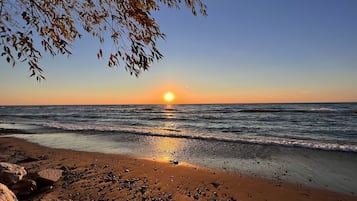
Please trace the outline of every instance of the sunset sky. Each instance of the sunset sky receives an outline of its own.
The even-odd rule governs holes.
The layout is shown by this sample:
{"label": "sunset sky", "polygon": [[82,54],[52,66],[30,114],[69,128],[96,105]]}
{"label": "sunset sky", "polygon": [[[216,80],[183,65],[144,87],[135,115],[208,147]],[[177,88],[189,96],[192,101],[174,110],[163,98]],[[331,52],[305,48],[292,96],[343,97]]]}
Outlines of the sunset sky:
{"label": "sunset sky", "polygon": [[110,68],[106,66],[106,60],[98,60],[96,54],[101,45],[89,35],[72,47],[73,54],[70,58],[60,56],[55,58],[46,55],[41,62],[44,67],[45,81],[39,83],[34,79],[29,77],[28,66],[19,63],[13,68],[7,64],[3,56],[0,60],[0,105],[67,104],[139,104],[164,103],[163,96],[165,92],[170,91],[176,95],[172,103],[245,103],[268,102],[318,102],[357,101],[357,0],[205,0],[208,7],[208,17],[192,16],[189,10],[183,8],[180,10],[164,9],[154,14],[163,32],[167,35],[167,39],[159,42],[159,48],[164,55],[164,59],[153,65],[149,71],[142,73],[139,78],[130,75],[122,68]]}

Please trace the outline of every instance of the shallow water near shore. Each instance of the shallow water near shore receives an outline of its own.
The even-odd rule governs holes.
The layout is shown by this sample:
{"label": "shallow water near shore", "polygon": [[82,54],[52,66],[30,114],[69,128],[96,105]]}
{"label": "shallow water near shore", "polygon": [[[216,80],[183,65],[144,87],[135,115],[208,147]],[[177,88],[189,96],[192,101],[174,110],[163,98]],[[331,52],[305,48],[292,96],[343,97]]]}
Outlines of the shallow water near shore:
{"label": "shallow water near shore", "polygon": [[0,107],[0,129],[8,135],[44,145],[49,147],[108,153],[126,154],[142,158],[148,158],[159,161],[179,161],[210,168],[224,170],[282,181],[286,181],[355,195],[357,191],[357,176],[354,172],[357,168],[357,133],[356,129],[357,119],[356,110],[357,104],[265,104],[261,105],[203,105],[171,106],[148,105],[144,106],[64,106]]}
{"label": "shallow water near shore", "polygon": [[209,168],[234,172],[240,174],[255,176],[281,181],[285,181],[355,195],[357,191],[356,183],[357,179],[355,172],[357,165],[357,153],[323,151],[319,150],[310,150],[302,148],[297,148],[251,144],[242,144],[222,142],[217,142],[197,140],[179,139],[163,137],[149,137],[126,134],[126,136],[119,136],[85,135],[70,133],[53,133],[51,134],[10,134],[9,136],[20,138],[49,147],[70,149],[83,151],[124,154],[142,158],[168,162],[173,161],[184,162]]}

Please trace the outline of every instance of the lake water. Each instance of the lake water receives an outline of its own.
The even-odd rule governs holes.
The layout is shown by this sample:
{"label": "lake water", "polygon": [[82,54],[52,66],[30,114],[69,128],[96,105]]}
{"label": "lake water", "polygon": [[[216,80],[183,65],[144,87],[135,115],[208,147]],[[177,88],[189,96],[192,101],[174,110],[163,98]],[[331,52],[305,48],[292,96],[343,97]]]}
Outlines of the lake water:
{"label": "lake water", "polygon": [[245,174],[261,176],[273,179],[303,184],[352,194],[357,193],[357,177],[355,173],[357,169],[357,103],[322,103],[320,104],[229,104],[195,105],[107,105],[85,106],[0,106],[0,127],[4,133],[48,146],[98,152],[127,154],[139,157],[165,161],[175,160],[205,167],[230,171]]}

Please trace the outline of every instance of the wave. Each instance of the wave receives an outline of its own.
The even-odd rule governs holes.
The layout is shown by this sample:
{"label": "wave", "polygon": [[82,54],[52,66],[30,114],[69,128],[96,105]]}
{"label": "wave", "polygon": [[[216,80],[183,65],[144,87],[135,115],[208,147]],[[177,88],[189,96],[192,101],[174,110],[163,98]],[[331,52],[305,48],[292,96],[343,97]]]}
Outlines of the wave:
{"label": "wave", "polygon": [[[161,130],[157,129],[144,128],[138,129],[135,127],[110,126],[96,125],[65,124],[59,123],[41,123],[41,125],[49,129],[57,129],[63,131],[85,134],[104,134],[102,135],[111,134],[130,134],[155,137],[163,137],[187,139],[201,140],[216,141],[232,143],[244,143],[264,145],[271,145],[291,147],[297,147],[322,150],[333,151],[353,152],[357,152],[357,144],[349,144],[341,142],[339,143],[328,141],[322,141],[307,139],[296,139],[285,137],[257,136],[235,135],[224,135],[212,133],[189,132],[173,128],[162,128]],[[243,133],[243,130],[234,130],[233,133]],[[222,131],[232,133],[232,130],[224,130]]]}
{"label": "wave", "polygon": [[184,118],[180,118],[174,117],[172,114],[171,116],[163,117],[157,117],[147,118],[146,120],[152,121],[167,122],[175,122],[182,121],[180,122],[189,121],[193,119]]}
{"label": "wave", "polygon": [[[237,143],[244,143],[264,145],[274,145],[292,147],[298,147],[312,149],[317,149],[329,151],[357,152],[357,145],[352,145],[332,143],[316,142],[305,140],[288,139],[274,138],[259,137],[253,138],[245,138],[243,137],[234,139],[232,138],[217,137],[208,135],[206,136],[191,135],[169,134],[159,133],[143,132],[123,130],[119,132],[124,132],[128,134],[133,134],[149,136],[158,137],[180,138],[185,139],[205,140],[214,141],[226,142]],[[171,129],[164,129],[170,131],[174,131],[179,132],[179,130]]]}
{"label": "wave", "polygon": [[272,108],[266,107],[262,108],[258,107],[259,108],[251,107],[244,108],[240,107],[230,107],[232,108],[227,107],[229,108],[218,108],[202,110],[196,111],[205,114],[210,114],[214,113],[214,114],[218,113],[222,114],[231,113],[331,113],[335,112],[340,113],[356,113],[357,111],[357,110],[353,109],[339,109],[324,107],[316,107],[298,108],[290,107],[292,108],[284,107],[270,107]]}
{"label": "wave", "polygon": [[276,109],[242,109],[244,110],[240,110],[240,112],[247,113],[268,113],[279,112],[283,112],[288,110]]}
{"label": "wave", "polygon": [[178,129],[168,128],[164,128],[162,129],[166,131],[176,132],[180,132],[182,131]]}
{"label": "wave", "polygon": [[300,109],[277,109],[273,108],[269,109],[270,108],[266,108],[262,109],[243,109],[238,111],[238,112],[247,113],[356,113],[357,111],[351,110],[340,110],[329,108],[318,108]]}

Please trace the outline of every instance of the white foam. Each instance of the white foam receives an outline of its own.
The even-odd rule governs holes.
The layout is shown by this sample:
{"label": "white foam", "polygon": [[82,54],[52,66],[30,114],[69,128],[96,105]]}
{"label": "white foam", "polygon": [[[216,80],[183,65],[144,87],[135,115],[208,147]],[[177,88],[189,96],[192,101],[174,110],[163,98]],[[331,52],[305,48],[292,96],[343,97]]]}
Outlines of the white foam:
{"label": "white foam", "polygon": [[101,136],[95,135],[86,135],[70,133],[55,133],[53,134],[17,134],[5,135],[7,136],[14,137],[27,140],[27,141],[39,144],[45,146],[53,148],[72,149],[70,150],[85,151],[93,152],[110,153],[131,154],[133,150],[125,146],[125,143],[115,142],[106,139]]}

